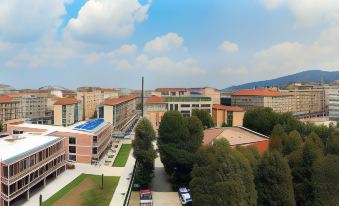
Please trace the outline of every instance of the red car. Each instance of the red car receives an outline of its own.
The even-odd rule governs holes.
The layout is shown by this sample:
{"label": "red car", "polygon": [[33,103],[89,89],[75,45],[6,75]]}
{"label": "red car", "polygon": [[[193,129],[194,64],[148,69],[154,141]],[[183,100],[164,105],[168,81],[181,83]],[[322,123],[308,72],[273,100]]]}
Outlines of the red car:
{"label": "red car", "polygon": [[67,169],[75,169],[75,165],[70,163],[67,163],[66,166]]}
{"label": "red car", "polygon": [[150,190],[140,190],[140,206],[153,206],[152,193],[152,191]]}

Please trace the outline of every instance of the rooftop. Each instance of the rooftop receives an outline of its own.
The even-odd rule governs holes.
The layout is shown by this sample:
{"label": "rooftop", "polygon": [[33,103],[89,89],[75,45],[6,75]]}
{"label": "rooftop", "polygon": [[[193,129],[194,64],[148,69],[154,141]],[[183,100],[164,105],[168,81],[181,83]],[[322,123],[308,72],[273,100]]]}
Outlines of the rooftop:
{"label": "rooftop", "polygon": [[75,104],[80,102],[81,101],[75,98],[61,98],[57,100],[54,104],[55,105],[66,105]]}
{"label": "rooftop", "polygon": [[162,97],[156,96],[152,96],[148,98],[145,100],[145,103],[164,103],[164,99]]}
{"label": "rooftop", "polygon": [[264,89],[255,89],[253,90],[239,90],[232,93],[233,96],[254,96],[271,97],[286,96],[286,94],[284,94],[279,91]]}
{"label": "rooftop", "polygon": [[0,98],[0,103],[12,103],[16,102],[13,98],[7,95],[1,95]]}
{"label": "rooftop", "polygon": [[105,99],[103,104],[106,105],[111,105],[111,106],[119,104],[125,102],[132,100],[136,98],[135,96],[122,96],[124,97],[115,98],[111,98]]}
{"label": "rooftop", "polygon": [[8,164],[18,159],[29,155],[47,146],[55,143],[63,139],[59,137],[41,135],[37,135],[32,133],[24,133],[17,137],[18,138],[13,138],[12,136],[6,137],[0,139],[0,159],[1,159],[3,163]]}
{"label": "rooftop", "polygon": [[230,144],[230,146],[242,145],[246,145],[259,142],[266,141],[268,140],[268,137],[259,133],[253,131],[243,127],[224,127],[220,128],[213,128],[204,130],[204,136],[203,143],[204,145],[208,145],[214,141],[214,140],[223,138],[228,140]]}
{"label": "rooftop", "polygon": [[173,91],[188,91],[188,89],[186,88],[158,88],[154,90],[158,92],[164,92],[171,91],[175,92]]}
{"label": "rooftop", "polygon": [[245,110],[241,108],[242,107],[234,106],[228,106],[216,104],[215,105],[214,103],[212,108],[214,109],[223,110],[237,112],[242,112]]}

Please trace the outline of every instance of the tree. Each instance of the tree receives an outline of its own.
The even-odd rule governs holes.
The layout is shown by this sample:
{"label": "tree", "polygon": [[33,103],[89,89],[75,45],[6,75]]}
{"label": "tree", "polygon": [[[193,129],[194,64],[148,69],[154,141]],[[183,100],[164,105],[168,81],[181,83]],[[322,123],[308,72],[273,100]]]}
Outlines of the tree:
{"label": "tree", "polygon": [[161,160],[164,165],[166,171],[171,177],[171,179],[175,187],[181,185],[187,185],[191,179],[190,174],[191,171],[196,158],[195,159],[195,154],[199,147],[201,146],[203,137],[203,129],[202,125],[200,121],[197,117],[190,117],[184,118],[179,112],[175,111],[170,111],[165,113],[159,127],[159,133],[158,144],[160,155]]}
{"label": "tree", "polygon": [[0,132],[4,131],[3,130],[3,124],[0,120]]}
{"label": "tree", "polygon": [[256,187],[258,195],[258,206],[290,206],[296,205],[295,203],[293,189],[291,172],[288,164],[286,160],[282,157],[280,153],[276,151],[269,152],[271,153],[266,152],[260,162],[258,166],[255,179]]}
{"label": "tree", "polygon": [[314,200],[314,204],[312,204],[316,206],[331,205],[339,205],[339,155],[334,155],[328,154],[324,159],[320,159],[315,162],[313,167],[313,171],[312,182],[314,186],[314,190],[315,195]]}
{"label": "tree", "polygon": [[321,150],[325,149],[324,148],[324,145],[322,141],[318,135],[314,132],[312,132],[308,135],[307,139],[309,139]]}
{"label": "tree", "polygon": [[269,147],[270,151],[276,150],[280,152],[281,152],[283,148],[283,144],[287,136],[283,128],[280,124],[277,124],[274,128],[270,137],[269,142]]}
{"label": "tree", "polygon": [[138,124],[135,130],[135,138],[132,143],[133,147],[133,154],[136,159],[136,173],[135,182],[141,185],[142,188],[147,188],[152,179],[154,171],[154,161],[157,156],[153,143],[152,143],[155,138],[155,132],[150,121],[144,117]]}
{"label": "tree", "polygon": [[255,146],[249,146],[245,147],[241,146],[237,146],[236,148],[239,152],[243,154],[249,162],[251,167],[253,171],[255,171],[260,160],[260,156],[261,157],[258,150]]}
{"label": "tree", "polygon": [[189,183],[194,197],[193,202],[193,206],[208,206],[213,205],[217,206],[238,205],[256,205],[257,196],[256,194],[252,171],[246,158],[236,150],[231,149],[228,142],[224,138],[219,140],[215,141],[213,145],[203,147],[198,151],[197,158],[197,163],[192,172],[192,181]]}
{"label": "tree", "polygon": [[245,127],[263,134],[266,135],[270,135],[273,129],[273,128],[277,123],[277,114],[273,112],[272,108],[267,108],[261,107],[246,112],[245,114],[243,123]]}
{"label": "tree", "polygon": [[332,154],[339,155],[339,136],[335,134],[331,134],[331,135],[328,140],[326,147],[326,153],[328,154]]}
{"label": "tree", "polygon": [[302,145],[303,141],[299,133],[295,130],[291,132],[290,132],[288,136],[286,136],[286,138],[284,142],[283,149],[283,154],[286,155],[290,154],[291,153],[300,149]]}
{"label": "tree", "polygon": [[205,110],[198,110],[196,109],[192,111],[192,116],[194,116],[198,117],[200,121],[201,121],[204,128],[209,128],[214,127],[214,122],[209,112]]}

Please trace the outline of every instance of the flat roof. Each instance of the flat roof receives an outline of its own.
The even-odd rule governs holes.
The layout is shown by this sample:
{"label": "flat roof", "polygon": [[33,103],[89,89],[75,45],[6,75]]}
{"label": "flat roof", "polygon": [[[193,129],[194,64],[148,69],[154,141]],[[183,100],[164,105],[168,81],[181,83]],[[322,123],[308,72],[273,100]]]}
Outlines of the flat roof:
{"label": "flat roof", "polygon": [[0,139],[0,158],[3,163],[8,164],[9,164],[16,161],[16,160],[32,154],[41,149],[42,149],[59,141],[63,139],[62,138],[53,136],[36,134],[32,133],[22,133],[24,134],[20,134],[16,139],[12,136],[5,137]]}
{"label": "flat roof", "polygon": [[243,145],[250,144],[263,141],[267,141],[268,137],[262,134],[253,131],[243,127],[223,127],[219,128],[213,128],[204,130],[204,136],[203,143],[204,145],[208,145],[214,141],[214,140],[223,138],[224,139],[228,140],[230,144],[230,146]]}
{"label": "flat roof", "polygon": [[75,128],[79,126],[79,125],[83,125],[89,122],[93,121],[94,120],[90,120],[88,121],[83,121],[73,125],[71,125],[67,127],[51,125],[32,124],[26,123],[15,125],[15,126],[28,128],[41,129],[46,130],[46,133],[61,132],[65,132],[76,133],[92,135],[99,131],[102,128],[111,123],[103,121],[94,128],[90,129],[81,129]]}

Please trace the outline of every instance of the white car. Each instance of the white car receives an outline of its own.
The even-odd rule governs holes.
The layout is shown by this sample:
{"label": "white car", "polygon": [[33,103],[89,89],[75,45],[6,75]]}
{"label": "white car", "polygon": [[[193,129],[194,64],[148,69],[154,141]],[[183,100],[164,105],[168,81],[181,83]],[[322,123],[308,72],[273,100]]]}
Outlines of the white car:
{"label": "white car", "polygon": [[191,206],[192,204],[192,197],[190,189],[184,188],[179,188],[178,192],[179,198],[180,200],[182,205],[185,206]]}

